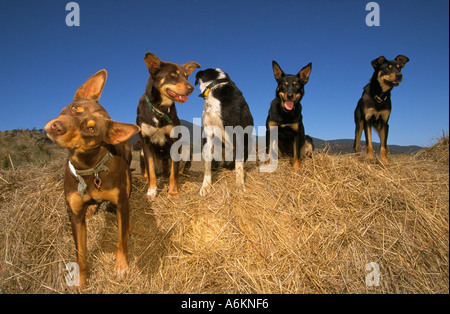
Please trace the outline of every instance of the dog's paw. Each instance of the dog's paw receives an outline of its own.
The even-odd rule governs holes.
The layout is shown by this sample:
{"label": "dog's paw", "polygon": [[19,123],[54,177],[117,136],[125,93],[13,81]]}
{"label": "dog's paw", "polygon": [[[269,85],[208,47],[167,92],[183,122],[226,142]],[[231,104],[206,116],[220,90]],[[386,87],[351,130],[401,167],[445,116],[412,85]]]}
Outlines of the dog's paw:
{"label": "dog's paw", "polygon": [[170,187],[168,193],[169,197],[177,198],[179,194],[179,193],[177,189],[170,189]]}
{"label": "dog's paw", "polygon": [[208,195],[211,191],[211,186],[209,185],[205,185],[207,186],[202,186],[200,190],[200,194],[201,196],[205,196]]}
{"label": "dog's paw", "polygon": [[211,180],[211,176],[207,175],[206,175],[203,182],[202,186],[200,190],[200,194],[201,196],[205,196],[209,194],[211,192],[212,186]]}
{"label": "dog's paw", "polygon": [[239,194],[244,194],[246,193],[246,189],[244,184],[236,184],[236,192]]}
{"label": "dog's paw", "polygon": [[123,280],[125,279],[128,272],[128,264],[120,264],[116,262],[115,271],[115,275],[118,280]]}
{"label": "dog's paw", "polygon": [[298,171],[300,170],[302,166],[300,160],[296,160],[294,163],[293,167],[294,169],[294,171]]}
{"label": "dog's paw", "polygon": [[155,201],[157,193],[157,190],[155,189],[149,189],[147,192],[146,197],[148,201]]}

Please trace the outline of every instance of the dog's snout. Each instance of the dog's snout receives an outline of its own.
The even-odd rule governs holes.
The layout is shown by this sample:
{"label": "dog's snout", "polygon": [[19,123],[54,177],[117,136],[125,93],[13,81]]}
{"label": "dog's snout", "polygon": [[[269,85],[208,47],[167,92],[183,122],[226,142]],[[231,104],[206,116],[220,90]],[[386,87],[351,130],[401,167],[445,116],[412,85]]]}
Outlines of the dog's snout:
{"label": "dog's snout", "polygon": [[52,123],[50,127],[50,133],[54,135],[61,135],[65,133],[66,131],[63,125],[60,121],[56,121]]}
{"label": "dog's snout", "polygon": [[398,80],[402,80],[402,73],[396,73],[396,79]]}
{"label": "dog's snout", "polygon": [[187,91],[189,94],[193,92],[194,88],[191,84],[188,84],[187,87]]}

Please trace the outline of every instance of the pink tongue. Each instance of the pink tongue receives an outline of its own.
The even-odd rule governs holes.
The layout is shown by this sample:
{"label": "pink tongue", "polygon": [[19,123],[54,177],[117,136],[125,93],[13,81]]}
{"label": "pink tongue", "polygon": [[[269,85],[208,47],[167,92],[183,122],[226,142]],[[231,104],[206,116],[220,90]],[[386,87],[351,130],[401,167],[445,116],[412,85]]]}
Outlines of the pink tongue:
{"label": "pink tongue", "polygon": [[188,97],[184,95],[177,95],[176,98],[176,100],[182,102],[186,102],[188,99]]}
{"label": "pink tongue", "polygon": [[285,104],[285,108],[288,110],[292,110],[294,105],[294,102],[290,101],[286,101]]}

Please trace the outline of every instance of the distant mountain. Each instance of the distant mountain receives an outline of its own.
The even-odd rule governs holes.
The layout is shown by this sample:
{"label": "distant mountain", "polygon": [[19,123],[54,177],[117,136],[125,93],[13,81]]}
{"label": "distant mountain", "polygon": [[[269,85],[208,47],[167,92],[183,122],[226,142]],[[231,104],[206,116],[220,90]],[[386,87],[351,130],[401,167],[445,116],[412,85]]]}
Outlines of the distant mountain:
{"label": "distant mountain", "polygon": [[[325,140],[314,138],[313,139],[316,150],[324,150],[334,154],[343,154],[354,153],[353,146],[354,139],[347,139]],[[388,148],[391,154],[414,154],[423,149],[423,147],[412,145],[408,146],[394,145],[389,145],[388,143]],[[380,147],[380,143],[373,142],[373,146],[376,152]],[[365,141],[361,141],[361,151],[363,152],[365,148]]]}

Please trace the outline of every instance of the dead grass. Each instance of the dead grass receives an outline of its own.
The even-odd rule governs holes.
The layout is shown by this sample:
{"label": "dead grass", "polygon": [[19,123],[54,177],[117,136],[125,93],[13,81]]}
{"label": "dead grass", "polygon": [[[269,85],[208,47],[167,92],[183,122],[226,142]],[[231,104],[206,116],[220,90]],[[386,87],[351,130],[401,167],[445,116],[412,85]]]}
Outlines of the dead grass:
{"label": "dead grass", "polygon": [[[288,160],[281,160],[275,173],[260,173],[254,163],[246,167],[246,194],[235,192],[233,171],[221,170],[213,175],[214,189],[212,194],[203,199],[199,194],[202,178],[202,172],[191,172],[181,178],[181,193],[178,199],[167,199],[167,180],[160,180],[160,193],[155,203],[149,204],[145,201],[146,184],[135,178],[131,203],[133,231],[129,249],[130,272],[126,281],[118,282],[113,275],[117,231],[115,214],[103,209],[88,222],[88,260],[90,267],[90,283],[86,293],[449,293],[449,185],[448,136],[432,148],[413,156],[391,156],[391,166],[366,162],[352,155],[336,156],[321,152],[304,162],[302,170],[295,174]],[[0,293],[78,293],[67,286],[65,264],[75,261],[75,251],[63,194],[63,159],[41,168],[25,167],[0,172]],[[377,262],[380,267],[380,286],[366,287],[366,263]]]}

